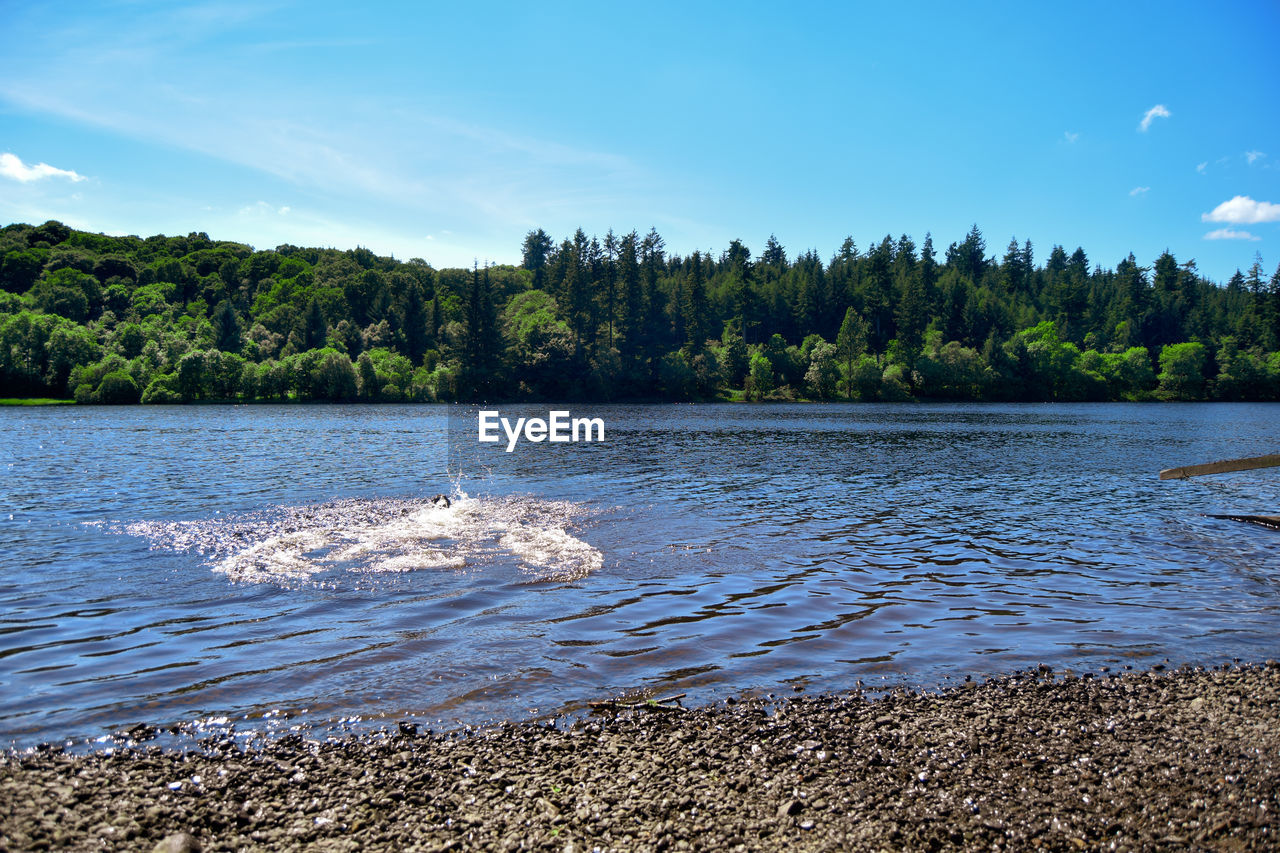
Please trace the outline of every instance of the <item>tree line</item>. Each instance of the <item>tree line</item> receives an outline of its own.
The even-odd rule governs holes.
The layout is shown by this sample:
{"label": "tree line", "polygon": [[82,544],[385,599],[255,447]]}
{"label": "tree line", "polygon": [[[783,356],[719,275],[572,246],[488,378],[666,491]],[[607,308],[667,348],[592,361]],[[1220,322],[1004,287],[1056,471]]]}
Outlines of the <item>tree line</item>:
{"label": "tree line", "polygon": [[887,236],[861,250],[851,237],[825,262],[813,249],[792,256],[772,236],[757,255],[737,239],[721,252],[670,253],[656,230],[588,237],[581,229],[557,242],[540,228],[524,238],[521,264],[436,269],[419,258],[403,262],[361,248],[345,251],[284,245],[265,251],[199,234],[111,237],[49,223],[0,228],[0,397],[54,396],[86,403],[168,403],[210,400],[454,401],[459,400],[1029,400],[1280,400],[1280,267],[1267,279],[1260,257],[1221,286],[1166,251],[1145,267],[1131,254],[1111,269],[1091,264],[1084,251],[1055,245],[1038,265],[1030,242],[1011,240],[1003,254],[991,253],[978,226],[940,253],[931,240]]}

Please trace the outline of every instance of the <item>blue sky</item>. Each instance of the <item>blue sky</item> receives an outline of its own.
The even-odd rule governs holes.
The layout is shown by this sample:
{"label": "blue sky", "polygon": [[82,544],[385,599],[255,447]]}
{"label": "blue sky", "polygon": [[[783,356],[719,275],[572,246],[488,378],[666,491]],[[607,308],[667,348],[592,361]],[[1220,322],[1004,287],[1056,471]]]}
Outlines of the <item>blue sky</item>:
{"label": "blue sky", "polygon": [[1280,254],[1280,3],[916,4],[515,4],[120,1],[5,4],[0,17],[0,222],[57,220],[95,232],[146,234],[200,232],[269,249],[281,243],[370,249],[445,266],[518,261],[523,234],[542,226],[558,240],[579,226],[591,233],[657,228],[673,252],[720,251],[735,237],[758,253],[771,232],[794,254],[811,248],[828,258],[848,235],[863,249],[886,234],[932,235],[940,252],[977,222],[992,254],[1002,254],[1011,237],[1032,241],[1040,264],[1054,243],[1084,248],[1091,261],[1110,268],[1131,251],[1146,265],[1166,248],[1220,282],[1261,255],[1269,275]]}

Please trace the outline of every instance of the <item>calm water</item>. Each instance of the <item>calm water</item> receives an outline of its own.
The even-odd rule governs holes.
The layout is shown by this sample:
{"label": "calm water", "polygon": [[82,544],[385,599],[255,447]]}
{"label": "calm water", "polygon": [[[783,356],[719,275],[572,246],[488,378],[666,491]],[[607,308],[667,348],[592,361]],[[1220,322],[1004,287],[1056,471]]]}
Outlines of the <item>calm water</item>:
{"label": "calm water", "polygon": [[[1190,481],[1158,481],[1161,467],[1274,452],[1280,447],[1280,405],[917,405],[872,406],[617,406],[574,409],[607,422],[604,444],[524,445],[511,455],[473,443],[467,414],[440,407],[233,407],[0,410],[0,746],[100,735],[131,723],[293,715],[317,722],[360,716],[417,714],[446,726],[559,712],[626,691],[687,692],[694,702],[747,691],[844,688],[857,682],[927,684],[1043,663],[1067,667],[1266,658],[1280,653],[1280,533],[1204,516],[1214,512],[1280,512],[1280,473],[1273,469]],[[545,414],[546,407],[503,408],[504,415]],[[438,491],[454,494],[449,509],[427,502]]]}

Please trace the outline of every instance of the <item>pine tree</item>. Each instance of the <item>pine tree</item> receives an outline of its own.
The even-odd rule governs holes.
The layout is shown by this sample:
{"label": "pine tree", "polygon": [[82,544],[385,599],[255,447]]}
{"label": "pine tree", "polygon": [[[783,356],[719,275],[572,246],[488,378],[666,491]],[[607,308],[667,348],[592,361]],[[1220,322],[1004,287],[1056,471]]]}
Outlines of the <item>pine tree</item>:
{"label": "pine tree", "polygon": [[619,318],[618,330],[621,336],[620,350],[624,362],[630,364],[641,356],[641,331],[644,321],[643,292],[641,284],[637,250],[638,235],[633,231],[623,237],[619,245],[618,260],[618,276],[622,293],[622,308]]}
{"label": "pine tree", "polygon": [[214,315],[213,320],[216,348],[224,352],[233,353],[239,353],[243,347],[242,336],[242,329],[239,317],[230,301],[224,300],[219,306]]}
{"label": "pine tree", "polygon": [[526,236],[522,247],[523,267],[533,273],[533,288],[538,289],[544,289],[547,259],[553,248],[551,237],[542,229],[531,230]]}
{"label": "pine tree", "polygon": [[306,349],[319,349],[325,346],[327,339],[327,324],[324,313],[317,300],[312,299],[308,304],[304,320],[303,340]]}
{"label": "pine tree", "polygon": [[407,284],[404,296],[402,333],[405,347],[405,354],[415,366],[421,364],[423,356],[428,348],[427,315],[419,286],[414,280]]}
{"label": "pine tree", "polygon": [[775,236],[771,234],[766,243],[766,245],[760,259],[761,263],[776,268],[779,274],[787,265],[787,256],[784,248],[777,240]]}
{"label": "pine tree", "polygon": [[490,296],[490,286],[488,266],[484,267],[483,276],[477,262],[475,261],[468,295],[465,354],[467,359],[463,362],[461,382],[463,393],[473,399],[483,399],[495,389],[494,383],[499,347],[498,333],[495,314]]}
{"label": "pine tree", "polygon": [[442,323],[442,312],[439,289],[437,289],[434,294],[431,302],[427,324],[427,345],[430,349],[436,347],[439,341],[439,330]]}
{"label": "pine tree", "polygon": [[650,366],[651,382],[656,383],[665,312],[662,292],[658,286],[659,274],[664,265],[664,241],[655,228],[651,228],[641,244],[641,260],[644,312],[645,317],[643,337],[646,360]]}
{"label": "pine tree", "polygon": [[934,290],[938,276],[938,268],[935,251],[932,240],[931,233],[927,233],[921,250],[919,269],[921,282],[927,297],[932,301]]}
{"label": "pine tree", "polygon": [[602,245],[603,251],[603,288],[604,314],[608,328],[607,337],[607,344],[609,349],[614,348],[614,336],[616,309],[616,291],[618,271],[617,264],[618,242],[611,227]]}
{"label": "pine tree", "polygon": [[695,251],[690,260],[690,273],[685,291],[683,308],[684,318],[685,345],[688,352],[692,354],[704,348],[709,332],[710,322],[709,309],[702,267],[702,257],[700,251]]}
{"label": "pine tree", "polygon": [[872,345],[875,351],[882,352],[886,344],[894,335],[892,316],[892,294],[891,273],[894,251],[894,243],[890,235],[886,235],[879,245],[868,255],[862,290],[863,312],[871,327]]}
{"label": "pine tree", "polygon": [[589,264],[590,244],[585,234],[580,227],[576,232],[569,247],[570,251],[568,262],[567,300],[565,306],[574,336],[576,349],[581,352],[587,344],[589,326],[591,317],[589,277],[590,273]]}

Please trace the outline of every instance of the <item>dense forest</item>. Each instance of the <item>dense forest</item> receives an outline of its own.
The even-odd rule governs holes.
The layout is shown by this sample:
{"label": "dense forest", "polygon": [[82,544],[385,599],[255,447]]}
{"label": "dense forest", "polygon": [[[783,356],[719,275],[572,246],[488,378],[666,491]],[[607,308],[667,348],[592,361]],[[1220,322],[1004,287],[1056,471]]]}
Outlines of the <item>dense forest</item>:
{"label": "dense forest", "polygon": [[1054,246],[1039,266],[1028,241],[991,254],[977,226],[939,255],[931,240],[888,236],[862,250],[849,238],[827,262],[812,250],[791,257],[773,237],[757,255],[736,239],[720,253],[670,254],[656,231],[589,237],[580,230],[558,243],[540,229],[526,235],[522,265],[436,270],[420,258],[403,262],[369,252],[281,246],[265,251],[195,233],[186,236],[114,237],[74,230],[54,220],[39,226],[16,224],[0,229],[0,397],[52,396],[88,403],[168,403],[207,400],[453,401],[458,400],[1030,400],[1278,400],[1280,392],[1280,268],[1267,280],[1260,260],[1219,286],[1166,252],[1145,268],[1131,254],[1111,269],[1091,265],[1084,251]]}

